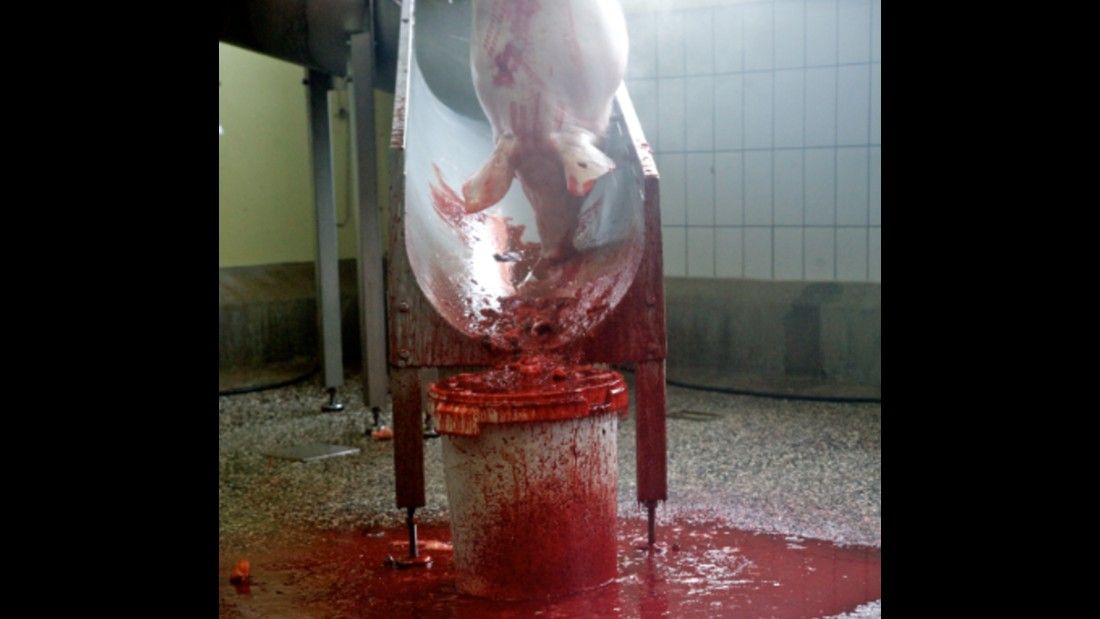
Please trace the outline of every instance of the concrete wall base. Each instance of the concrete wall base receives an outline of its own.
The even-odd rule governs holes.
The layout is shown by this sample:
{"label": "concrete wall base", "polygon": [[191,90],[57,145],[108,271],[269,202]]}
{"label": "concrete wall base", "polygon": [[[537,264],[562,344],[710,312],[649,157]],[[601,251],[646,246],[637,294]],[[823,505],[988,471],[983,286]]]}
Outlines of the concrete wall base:
{"label": "concrete wall base", "polygon": [[822,397],[880,398],[881,386],[881,283],[791,282],[699,278],[665,278],[669,351],[668,379],[719,388]]}
{"label": "concrete wall base", "polygon": [[[715,388],[810,397],[879,398],[881,393],[881,285],[877,283],[789,282],[700,278],[665,278],[669,351],[667,370],[669,380]],[[220,273],[220,367],[225,371],[266,366],[308,358],[319,359],[313,263],[223,268]],[[360,366],[358,311],[355,260],[340,261],[342,329],[345,361],[351,368]]]}

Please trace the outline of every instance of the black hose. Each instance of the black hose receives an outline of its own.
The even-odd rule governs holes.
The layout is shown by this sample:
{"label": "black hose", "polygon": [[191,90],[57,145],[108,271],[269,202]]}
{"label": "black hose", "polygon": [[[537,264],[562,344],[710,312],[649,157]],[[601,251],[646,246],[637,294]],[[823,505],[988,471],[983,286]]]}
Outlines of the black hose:
{"label": "black hose", "polygon": [[319,371],[320,367],[316,365],[306,373],[299,376],[277,382],[243,387],[232,388],[219,391],[218,396],[224,396],[237,395],[257,392],[275,389],[292,385],[309,379]]}
{"label": "black hose", "polygon": [[768,392],[743,389],[739,389],[692,384],[680,381],[666,379],[666,384],[695,390],[715,392],[738,395],[744,395],[777,399],[811,401],[843,403],[881,403],[881,398],[865,397],[817,396]]}
{"label": "black hose", "polygon": [[[843,403],[881,403],[881,398],[865,397],[819,396],[771,392],[696,384],[670,379],[666,377],[665,384],[695,390],[737,395],[742,395],[775,399]],[[620,367],[618,369],[627,371],[633,374],[633,370],[627,367]]]}

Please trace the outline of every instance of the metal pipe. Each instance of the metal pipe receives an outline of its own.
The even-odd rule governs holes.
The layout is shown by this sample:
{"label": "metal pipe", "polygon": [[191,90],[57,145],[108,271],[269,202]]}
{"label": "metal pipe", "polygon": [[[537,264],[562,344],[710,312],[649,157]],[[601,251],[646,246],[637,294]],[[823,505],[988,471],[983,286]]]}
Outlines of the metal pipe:
{"label": "metal pipe", "polygon": [[410,506],[407,510],[407,515],[406,522],[408,530],[409,546],[409,558],[417,558],[419,553],[418,551],[417,528],[414,516],[415,508]]}
{"label": "metal pipe", "polygon": [[333,157],[328,98],[332,77],[317,71],[308,71],[308,107],[310,119],[310,134],[316,219],[316,277],[324,378],[325,387],[332,393],[343,384],[343,361],[341,337],[338,262],[338,243],[335,210],[335,181],[333,171]]}
{"label": "metal pipe", "polygon": [[386,328],[383,253],[384,241],[381,237],[381,218],[376,173],[376,164],[374,108],[374,44],[370,32],[351,34],[351,62],[353,103],[351,116],[354,136],[352,143],[356,163],[355,186],[359,217],[359,236],[357,260],[359,280],[360,336],[364,403],[374,411],[379,411],[385,406],[388,389],[386,354]]}
{"label": "metal pipe", "polygon": [[655,515],[656,501],[647,501],[645,504],[647,509],[648,527],[648,542],[649,546],[653,546],[656,540],[655,529]]}

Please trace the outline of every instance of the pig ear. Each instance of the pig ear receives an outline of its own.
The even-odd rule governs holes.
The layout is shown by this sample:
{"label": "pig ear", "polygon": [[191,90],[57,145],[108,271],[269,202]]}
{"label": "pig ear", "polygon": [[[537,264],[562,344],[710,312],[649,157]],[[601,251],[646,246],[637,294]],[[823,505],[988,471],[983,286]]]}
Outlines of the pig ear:
{"label": "pig ear", "polygon": [[573,196],[582,197],[588,194],[596,180],[616,168],[614,162],[594,145],[594,135],[587,132],[554,133],[551,138],[563,162],[568,190]]}
{"label": "pig ear", "polygon": [[467,214],[475,213],[491,207],[500,201],[508,192],[515,174],[514,152],[516,140],[513,135],[503,135],[498,140],[490,158],[477,173],[465,182],[462,188],[466,204],[465,209]]}

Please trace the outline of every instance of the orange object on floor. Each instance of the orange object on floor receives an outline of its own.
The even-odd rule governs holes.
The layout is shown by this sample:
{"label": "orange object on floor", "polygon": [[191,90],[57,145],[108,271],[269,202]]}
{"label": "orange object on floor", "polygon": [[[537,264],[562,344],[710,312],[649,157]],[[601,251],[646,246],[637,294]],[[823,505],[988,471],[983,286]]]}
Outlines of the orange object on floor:
{"label": "orange object on floor", "polygon": [[246,559],[242,559],[237,563],[232,572],[230,578],[230,583],[239,583],[247,580],[250,575],[250,562]]}

